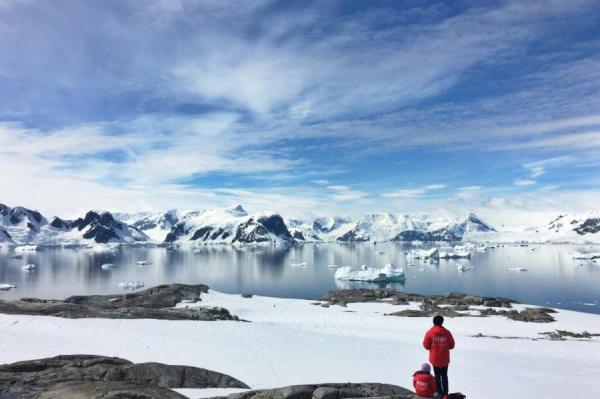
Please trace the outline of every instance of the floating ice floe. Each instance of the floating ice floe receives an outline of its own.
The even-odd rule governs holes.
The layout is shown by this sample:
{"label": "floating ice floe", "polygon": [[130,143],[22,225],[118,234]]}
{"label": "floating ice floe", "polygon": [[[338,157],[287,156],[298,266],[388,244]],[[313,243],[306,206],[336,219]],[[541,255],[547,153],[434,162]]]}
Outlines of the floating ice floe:
{"label": "floating ice floe", "polygon": [[114,264],[110,263],[104,263],[106,264],[102,264],[101,267],[102,270],[110,270],[114,268],[115,266]]}
{"label": "floating ice floe", "polygon": [[527,272],[528,270],[527,268],[519,267],[510,267],[505,269],[508,271],[517,272]]}
{"label": "floating ice floe", "polygon": [[21,252],[36,251],[38,250],[38,246],[36,245],[21,245],[23,246],[18,246],[14,248],[15,252]]}
{"label": "floating ice floe", "polygon": [[350,266],[341,267],[336,270],[335,277],[336,279],[344,281],[382,282],[400,282],[405,280],[405,275],[402,268],[397,268],[389,262],[387,265],[382,268],[374,268],[364,265],[359,269],[357,270]]}
{"label": "floating ice floe", "polygon": [[127,281],[125,282],[121,282],[117,285],[120,287],[124,289],[136,289],[144,287],[144,283],[141,281]]}
{"label": "floating ice floe", "polygon": [[336,269],[342,267],[334,264],[330,264],[326,266],[329,268],[331,268]]}
{"label": "floating ice floe", "polygon": [[307,262],[303,262],[299,263],[291,263],[290,266],[293,267],[301,267],[303,268],[308,266]]}
{"label": "floating ice floe", "polygon": [[591,253],[587,253],[575,252],[573,255],[573,259],[582,259],[589,260],[600,259],[600,252]]}
{"label": "floating ice floe", "polygon": [[471,270],[471,267],[468,265],[462,265],[458,264],[460,265],[456,265],[457,270],[460,271],[467,271]]}
{"label": "floating ice floe", "polygon": [[467,251],[461,250],[456,250],[452,252],[440,252],[439,254],[439,258],[442,259],[467,259],[471,257],[471,253]]}
{"label": "floating ice floe", "polygon": [[23,266],[22,265],[22,269],[26,271],[31,271],[36,269],[38,267],[34,264],[27,264]]}
{"label": "floating ice floe", "polygon": [[0,291],[9,291],[17,287],[11,284],[4,283],[0,283]]}
{"label": "floating ice floe", "polygon": [[17,254],[18,255],[13,255],[9,257],[12,259],[22,259],[23,257],[23,255]]}
{"label": "floating ice floe", "polygon": [[143,266],[152,264],[150,263],[152,262],[145,260],[140,260],[142,261],[138,261],[135,263],[139,266]]}
{"label": "floating ice floe", "polygon": [[440,255],[440,254],[437,248],[432,248],[427,250],[415,249],[411,250],[407,255],[407,258],[409,261],[414,259],[427,260],[435,260],[439,259]]}

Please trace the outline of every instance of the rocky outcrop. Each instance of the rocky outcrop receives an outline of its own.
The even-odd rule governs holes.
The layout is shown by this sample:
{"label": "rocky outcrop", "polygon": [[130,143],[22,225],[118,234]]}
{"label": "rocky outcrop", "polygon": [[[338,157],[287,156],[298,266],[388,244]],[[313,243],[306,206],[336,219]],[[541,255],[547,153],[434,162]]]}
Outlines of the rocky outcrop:
{"label": "rocky outcrop", "polygon": [[362,233],[358,227],[356,227],[356,228],[349,231],[344,234],[336,239],[336,241],[340,242],[349,243],[368,242],[369,240],[369,236]]}
{"label": "rocky outcrop", "polygon": [[404,388],[397,386],[388,384],[368,383],[323,383],[325,384],[301,385],[295,385],[272,389],[250,391],[232,394],[225,397],[217,397],[221,399],[328,399],[363,398],[392,399],[414,399],[418,398],[414,393]]}
{"label": "rocky outcrop", "polygon": [[280,215],[271,215],[269,216],[263,216],[256,218],[252,218],[238,226],[233,242],[236,243],[258,243],[271,241],[275,236],[285,242],[293,243],[294,239],[287,228],[284,221]]}
{"label": "rocky outcrop", "polygon": [[208,286],[201,285],[169,284],[155,287],[134,293],[111,295],[72,296],[63,300],[53,300],[25,298],[15,301],[0,301],[0,313],[10,314],[39,315],[69,318],[98,318],[121,319],[150,319],[173,320],[201,320],[205,321],[220,320],[238,320],[237,316],[232,316],[226,308],[208,308],[200,307],[192,309],[186,308],[174,308],[181,301],[197,302],[201,301],[201,294],[208,292]]}
{"label": "rocky outcrop", "polygon": [[[457,293],[450,293],[446,295],[423,295],[400,292],[389,289],[384,288],[380,289],[355,289],[330,291],[320,300],[332,304],[344,306],[349,303],[386,301],[396,305],[406,305],[410,302],[418,302],[420,309],[405,309],[387,314],[391,316],[414,317],[432,317],[436,315],[441,315],[445,317],[483,317],[495,315],[501,315],[517,321],[541,323],[546,323],[555,321],[551,314],[557,312],[553,309],[545,308],[526,308],[520,311],[512,308],[512,304],[519,303],[513,300],[499,297],[488,297]],[[479,308],[470,308],[475,305]]]}
{"label": "rocky outcrop", "polygon": [[0,398],[33,398],[37,399],[80,398],[92,399],[121,398],[167,399],[184,397],[168,388],[249,388],[246,384],[230,376],[210,370],[195,367],[148,362],[135,364],[122,358],[91,355],[62,355],[57,357],[18,362],[0,366]]}
{"label": "rocky outcrop", "polygon": [[577,234],[581,235],[590,234],[594,234],[600,232],[600,218],[588,218],[576,228],[574,230]]}

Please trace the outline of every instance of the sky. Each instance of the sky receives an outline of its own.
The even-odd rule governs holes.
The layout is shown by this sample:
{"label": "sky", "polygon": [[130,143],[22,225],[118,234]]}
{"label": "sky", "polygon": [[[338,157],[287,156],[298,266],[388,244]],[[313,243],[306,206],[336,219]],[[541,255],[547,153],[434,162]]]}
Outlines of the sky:
{"label": "sky", "polygon": [[270,210],[294,216],[306,214],[357,214],[377,212],[453,215],[474,211],[497,223],[516,224],[541,221],[559,212],[583,212],[600,207],[600,1],[359,1],[276,1],[182,0],[30,1],[0,0],[0,203],[20,205],[67,217],[92,208],[131,212],[170,209],[201,209],[242,203],[249,211]]}

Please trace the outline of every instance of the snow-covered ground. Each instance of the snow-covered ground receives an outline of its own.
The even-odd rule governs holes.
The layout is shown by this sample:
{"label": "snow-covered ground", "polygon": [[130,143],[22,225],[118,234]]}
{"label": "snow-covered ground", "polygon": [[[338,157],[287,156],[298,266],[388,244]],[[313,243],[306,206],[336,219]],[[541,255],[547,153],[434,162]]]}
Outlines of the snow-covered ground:
{"label": "snow-covered ground", "polygon": [[[428,357],[421,345],[424,332],[430,327],[430,319],[383,316],[388,313],[417,305],[397,306],[384,303],[349,304],[347,308],[337,306],[325,307],[312,305],[311,301],[260,297],[246,298],[210,291],[197,306],[222,306],[252,323],[225,321],[214,322],[182,321],[83,319],[73,320],[50,317],[0,315],[0,359],[7,362],[72,353],[81,353],[119,356],[134,361],[156,361],[197,366],[224,372],[242,380],[255,389],[305,383],[332,382],[385,382],[411,387],[411,375]],[[473,398],[514,398],[589,397],[593,393],[600,393],[600,363],[598,359],[600,339],[556,341],[530,339],[543,337],[538,333],[557,329],[582,332],[600,333],[600,316],[560,310],[555,323],[541,324],[519,322],[500,317],[447,319],[446,325],[454,334],[457,344],[452,356],[449,374],[451,390],[461,391]],[[224,390],[179,390],[191,397],[205,397],[224,393]],[[470,337],[478,333],[500,336],[517,336],[528,339],[499,339]]]}

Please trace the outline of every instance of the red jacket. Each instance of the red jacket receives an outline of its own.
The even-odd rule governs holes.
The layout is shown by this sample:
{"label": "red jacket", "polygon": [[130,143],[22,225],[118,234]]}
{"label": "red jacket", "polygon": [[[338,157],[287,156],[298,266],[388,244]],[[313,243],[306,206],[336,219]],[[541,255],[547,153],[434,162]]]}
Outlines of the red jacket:
{"label": "red jacket", "polygon": [[435,367],[446,367],[450,362],[450,355],[449,351],[455,347],[455,343],[451,333],[442,326],[434,325],[426,334],[423,343],[424,348],[430,351],[429,362]]}
{"label": "red jacket", "polygon": [[430,374],[423,371],[418,371],[413,374],[413,386],[418,397],[432,398],[435,393],[436,393],[437,389],[434,377]]}

